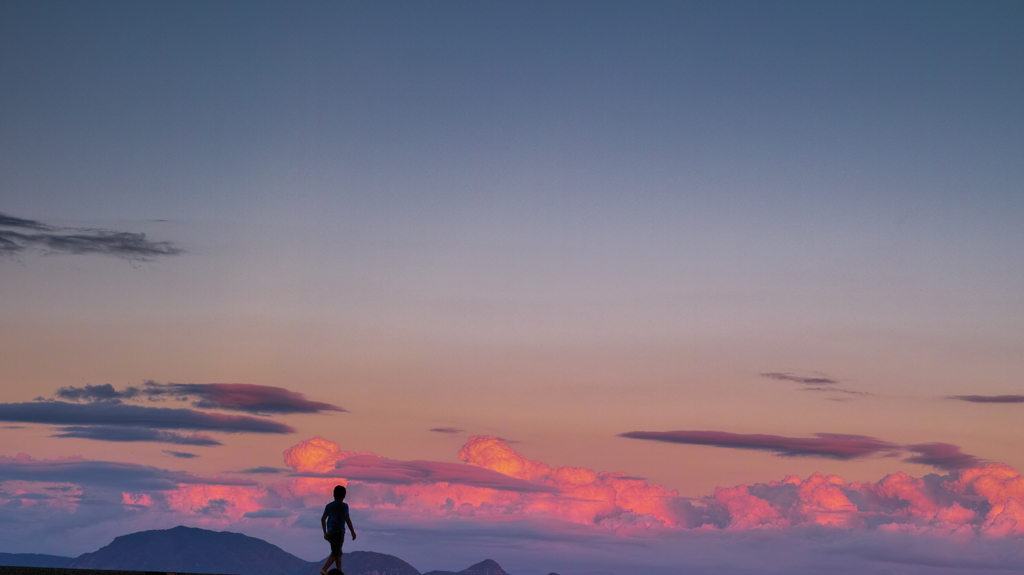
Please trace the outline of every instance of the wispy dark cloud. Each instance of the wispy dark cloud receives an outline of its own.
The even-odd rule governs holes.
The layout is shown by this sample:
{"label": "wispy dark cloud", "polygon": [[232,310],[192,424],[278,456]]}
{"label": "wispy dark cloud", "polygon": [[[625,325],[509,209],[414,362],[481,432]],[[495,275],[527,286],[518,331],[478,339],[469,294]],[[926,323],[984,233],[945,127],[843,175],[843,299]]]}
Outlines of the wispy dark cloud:
{"label": "wispy dark cloud", "polygon": [[78,438],[114,442],[152,442],[179,445],[206,446],[218,446],[224,444],[204,435],[184,435],[174,432],[138,427],[124,427],[98,425],[94,426],[73,426],[57,428],[59,432],[50,437],[63,438]]}
{"label": "wispy dark cloud", "polygon": [[759,374],[762,377],[774,380],[795,383],[800,385],[799,390],[826,394],[825,399],[836,402],[847,402],[858,397],[865,397],[873,394],[838,387],[839,381],[821,374],[814,376],[799,376],[782,372],[768,372]]}
{"label": "wispy dark cloud", "polygon": [[907,462],[929,465],[947,471],[979,467],[984,463],[981,459],[975,456],[961,452],[960,447],[952,444],[935,442],[905,446],[907,450],[918,453],[903,460]]}
{"label": "wispy dark cloud", "polygon": [[854,435],[819,433],[812,438],[800,438],[761,434],[743,434],[715,431],[691,431],[680,430],[663,432],[645,431],[635,431],[619,434],[622,437],[681,444],[699,445],[767,451],[786,457],[803,456],[821,457],[842,460],[849,460],[884,453],[889,453],[899,450],[899,446],[873,437]]}
{"label": "wispy dark cloud", "polygon": [[0,403],[0,421],[19,423],[31,423],[76,426],[92,425],[160,429],[283,434],[295,432],[294,428],[278,422],[254,417],[202,412],[183,408],[162,408],[124,404],[92,403],[84,404],[53,401],[49,402]]}
{"label": "wispy dark cloud", "polygon": [[37,221],[19,218],[0,213],[0,227],[45,231],[51,231],[55,228],[52,227]]}
{"label": "wispy dark cloud", "polygon": [[173,457],[179,458],[190,459],[200,457],[199,455],[187,452],[183,452],[170,450],[163,450],[162,452]]}
{"label": "wispy dark cloud", "polygon": [[11,481],[15,480],[79,484],[134,491],[164,491],[176,489],[181,484],[232,485],[256,485],[251,480],[218,477],[214,478],[206,478],[183,472],[175,472],[138,464],[102,461],[66,460],[38,460],[6,457],[0,456],[0,481]]}
{"label": "wispy dark cloud", "polygon": [[400,461],[372,455],[356,455],[337,461],[335,470],[325,473],[299,473],[294,475],[305,477],[335,477],[364,482],[400,485],[439,483],[447,483],[524,493],[560,493],[558,488],[511,477],[485,468],[470,465],[431,461]]}
{"label": "wispy dark cloud", "polygon": [[857,396],[868,396],[873,394],[868,392],[858,391],[834,387],[805,387],[800,389],[800,391],[817,392],[827,392]]}
{"label": "wispy dark cloud", "polygon": [[243,517],[250,518],[287,518],[293,515],[293,511],[282,509],[261,509],[261,510],[245,513]]}
{"label": "wispy dark cloud", "polygon": [[954,395],[947,398],[957,400],[975,403],[994,403],[1003,404],[1024,403],[1024,395]]}
{"label": "wispy dark cloud", "polygon": [[838,381],[821,375],[809,377],[796,376],[790,373],[776,372],[768,372],[766,373],[761,373],[760,376],[770,379],[781,381],[785,381],[809,385],[821,386],[822,385],[830,385],[838,383]]}
{"label": "wispy dark cloud", "polygon": [[117,404],[127,400],[147,399],[155,401],[170,397],[185,401],[191,399],[193,407],[204,409],[217,409],[255,414],[311,414],[329,411],[346,412],[343,408],[327,403],[306,399],[304,395],[281,387],[236,383],[212,383],[208,384],[180,383],[159,383],[148,381],[141,387],[128,386],[119,391],[109,384],[62,387],[53,395],[60,399],[77,402]]}
{"label": "wispy dark cloud", "polygon": [[264,466],[259,467],[251,468],[236,472],[238,473],[247,474],[277,474],[284,473],[290,471],[290,470],[283,468],[279,468]]}
{"label": "wispy dark cloud", "polygon": [[20,218],[0,213],[0,258],[32,251],[36,251],[44,254],[97,254],[113,256],[125,259],[146,261],[157,257],[178,255],[184,251],[170,241],[150,241],[144,233],[121,232],[103,229],[58,227],[34,220]]}
{"label": "wispy dark cloud", "polygon": [[760,434],[740,434],[716,431],[668,431],[664,432],[635,431],[621,434],[620,437],[649,440],[672,443],[767,451],[783,457],[819,457],[842,460],[850,460],[876,455],[896,456],[909,452],[914,453],[903,461],[927,465],[947,471],[978,467],[985,463],[981,458],[961,452],[959,446],[938,442],[907,445],[899,445],[868,436],[819,433],[813,438],[799,438]]}
{"label": "wispy dark cloud", "polygon": [[439,433],[450,434],[456,434],[464,432],[464,430],[458,428],[452,427],[439,427],[437,428],[432,428],[428,431]]}
{"label": "wispy dark cloud", "polygon": [[90,385],[88,384],[83,387],[77,387],[71,386],[59,388],[53,395],[59,399],[78,402],[90,402],[119,403],[124,399],[132,399],[141,395],[140,389],[133,387],[128,387],[121,391],[116,390],[110,383],[99,385]]}
{"label": "wispy dark cloud", "polygon": [[161,384],[150,381],[146,383],[142,391],[149,397],[167,396],[195,398],[192,406],[204,409],[219,409],[257,414],[313,414],[327,411],[348,412],[343,408],[327,403],[306,399],[303,394],[279,387],[238,383],[212,383],[208,384],[180,383]]}

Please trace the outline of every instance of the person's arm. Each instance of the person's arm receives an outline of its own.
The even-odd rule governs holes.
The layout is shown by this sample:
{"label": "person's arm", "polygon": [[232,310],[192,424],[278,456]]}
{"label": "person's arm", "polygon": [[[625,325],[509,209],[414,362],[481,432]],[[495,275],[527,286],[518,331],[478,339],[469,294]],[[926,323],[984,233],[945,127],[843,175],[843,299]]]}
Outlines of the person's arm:
{"label": "person's arm", "polygon": [[346,515],[346,522],[352,535],[352,540],[356,540],[356,533],[353,526],[350,516]]}
{"label": "person's arm", "polygon": [[326,520],[328,516],[326,509],[325,509],[324,513],[322,516],[321,521],[325,540],[327,537]]}

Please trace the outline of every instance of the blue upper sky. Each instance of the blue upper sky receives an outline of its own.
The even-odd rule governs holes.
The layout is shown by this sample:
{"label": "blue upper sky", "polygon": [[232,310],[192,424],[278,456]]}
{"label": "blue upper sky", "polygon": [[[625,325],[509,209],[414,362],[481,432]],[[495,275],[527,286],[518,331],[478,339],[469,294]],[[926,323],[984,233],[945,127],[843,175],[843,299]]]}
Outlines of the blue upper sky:
{"label": "blue upper sky", "polygon": [[[6,210],[49,216],[186,218],[209,212],[222,216],[255,203],[269,213],[282,208],[272,196],[287,196],[286,209],[340,212],[342,202],[398,203],[442,212],[467,202],[524,204],[542,198],[556,208],[620,209],[682,196],[699,207],[750,207],[783,223],[829,215],[815,212],[840,200],[848,208],[887,213],[896,219],[934,205],[953,210],[968,204],[1001,212],[1021,209],[1024,73],[1021,5],[1015,2],[605,3],[306,3],[301,6],[222,2],[199,6],[152,3],[79,4],[6,3],[2,10],[3,164]],[[262,175],[280,180],[276,187],[256,185]]]}

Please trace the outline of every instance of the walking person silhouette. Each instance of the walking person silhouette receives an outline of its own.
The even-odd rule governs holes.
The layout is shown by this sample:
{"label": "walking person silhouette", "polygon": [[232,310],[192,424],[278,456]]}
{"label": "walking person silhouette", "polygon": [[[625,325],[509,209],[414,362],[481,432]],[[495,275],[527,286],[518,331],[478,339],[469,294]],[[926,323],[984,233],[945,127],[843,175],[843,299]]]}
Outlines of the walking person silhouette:
{"label": "walking person silhouette", "polygon": [[349,505],[343,501],[347,492],[344,486],[339,485],[334,488],[334,500],[326,505],[321,521],[325,539],[330,543],[331,554],[324,566],[320,571],[321,575],[326,575],[332,563],[336,562],[338,571],[344,575],[342,568],[342,546],[344,538],[344,531],[346,523],[351,532],[352,540],[356,540],[356,533],[349,514]]}

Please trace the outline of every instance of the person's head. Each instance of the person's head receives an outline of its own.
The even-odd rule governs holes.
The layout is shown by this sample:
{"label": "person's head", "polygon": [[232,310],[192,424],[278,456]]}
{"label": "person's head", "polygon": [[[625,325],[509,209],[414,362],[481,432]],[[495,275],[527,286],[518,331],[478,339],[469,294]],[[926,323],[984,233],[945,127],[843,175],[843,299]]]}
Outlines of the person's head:
{"label": "person's head", "polygon": [[333,496],[335,500],[342,500],[345,498],[347,491],[344,486],[339,485],[334,488]]}

